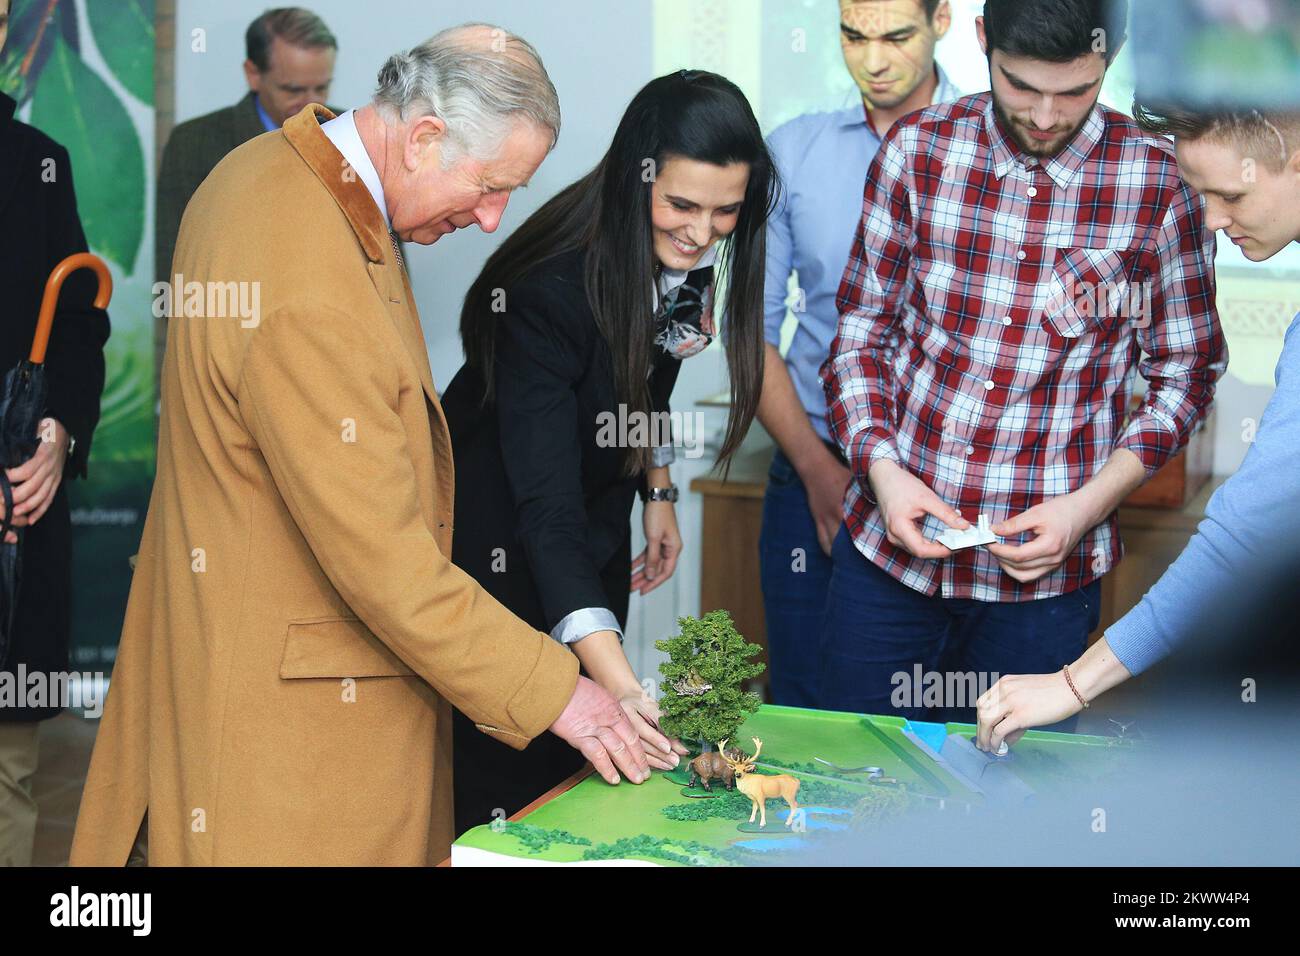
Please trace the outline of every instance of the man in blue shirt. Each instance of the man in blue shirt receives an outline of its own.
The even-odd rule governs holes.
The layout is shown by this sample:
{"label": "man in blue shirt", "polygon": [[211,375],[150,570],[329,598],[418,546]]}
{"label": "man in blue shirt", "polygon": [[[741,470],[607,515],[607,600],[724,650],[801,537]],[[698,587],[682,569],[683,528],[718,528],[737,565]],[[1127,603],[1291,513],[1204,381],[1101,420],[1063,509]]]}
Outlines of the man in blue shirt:
{"label": "man in blue shirt", "polygon": [[[1186,549],[1137,606],[1117,622],[1074,663],[1053,674],[1005,676],[978,701],[977,746],[994,752],[1017,741],[1026,730],[1073,716],[1103,692],[1140,673],[1192,637],[1212,642],[1215,634],[1253,641],[1276,641],[1279,627],[1294,631],[1295,622],[1275,599],[1294,600],[1294,572],[1300,564],[1300,315],[1290,326],[1276,371],[1276,389],[1241,468],[1211,497],[1204,519]],[[1206,227],[1225,232],[1250,261],[1264,262],[1300,238],[1300,115],[1249,111],[1201,114],[1170,108],[1159,110],[1138,106],[1134,113],[1147,131],[1174,135],[1183,179],[1206,198]],[[1296,655],[1293,641],[1261,663],[1278,669],[1283,654]],[[1226,679],[1237,681],[1252,674],[1231,673]]]}
{"label": "man in blue shirt", "polygon": [[[826,401],[819,375],[838,325],[837,293],[859,221],[867,172],[885,134],[899,118],[922,108],[961,96],[934,61],[935,46],[951,26],[948,0],[839,0],[841,42],[845,63],[861,93],[861,102],[843,110],[805,114],[779,127],[767,139],[782,177],[783,196],[768,226],[765,303],[767,360],[758,417],[777,444],[765,499],[760,547],[772,701],[782,705],[818,707],[818,646],[831,571],[830,547],[843,521],[842,501],[851,477],[828,431]],[[788,307],[798,323],[785,357],[778,349]],[[792,305],[789,300],[791,274],[798,275]]]}

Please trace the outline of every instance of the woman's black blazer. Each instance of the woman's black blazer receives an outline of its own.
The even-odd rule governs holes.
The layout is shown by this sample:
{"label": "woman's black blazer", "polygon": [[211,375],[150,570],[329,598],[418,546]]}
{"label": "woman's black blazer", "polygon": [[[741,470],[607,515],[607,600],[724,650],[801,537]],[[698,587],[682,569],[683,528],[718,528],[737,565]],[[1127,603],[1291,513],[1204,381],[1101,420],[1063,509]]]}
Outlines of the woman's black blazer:
{"label": "woman's black blazer", "polygon": [[[631,511],[642,476],[623,476],[622,448],[598,444],[602,412],[619,415],[609,348],[598,330],[585,292],[582,249],[548,260],[505,292],[505,310],[493,318],[497,327],[494,366],[495,402],[484,408],[482,376],[466,365],[454,378],[442,398],[454,450],[456,473],[453,560],[515,613],[547,633],[575,609],[608,607],[625,627],[630,571]],[[649,375],[650,395],[656,411],[666,411],[681,362],[659,350]]]}

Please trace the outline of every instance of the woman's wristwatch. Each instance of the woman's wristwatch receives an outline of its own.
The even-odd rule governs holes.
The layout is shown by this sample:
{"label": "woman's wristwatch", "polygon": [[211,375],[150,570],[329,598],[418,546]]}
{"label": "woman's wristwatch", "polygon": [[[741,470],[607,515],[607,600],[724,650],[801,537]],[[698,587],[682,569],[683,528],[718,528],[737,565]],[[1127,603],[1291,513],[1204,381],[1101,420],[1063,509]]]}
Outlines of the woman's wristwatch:
{"label": "woman's wristwatch", "polygon": [[665,488],[652,487],[648,489],[643,485],[638,489],[642,502],[659,501],[674,503],[679,500],[679,489],[674,483]]}

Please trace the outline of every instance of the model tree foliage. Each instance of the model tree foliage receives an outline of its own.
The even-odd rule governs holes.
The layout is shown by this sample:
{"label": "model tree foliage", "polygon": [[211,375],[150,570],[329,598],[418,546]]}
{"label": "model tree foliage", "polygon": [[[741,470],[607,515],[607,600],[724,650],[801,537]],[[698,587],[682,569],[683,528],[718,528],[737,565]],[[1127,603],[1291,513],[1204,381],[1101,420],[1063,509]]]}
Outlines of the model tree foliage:
{"label": "model tree foliage", "polygon": [[714,745],[723,738],[732,738],[748,716],[758,709],[760,702],[757,695],[743,691],[744,682],[763,672],[764,664],[750,660],[761,652],[760,646],[746,642],[726,610],[715,610],[698,619],[690,617],[678,618],[680,633],[670,639],[656,641],[656,647],[670,656],[660,666],[663,682],[660,725],[664,732],[688,743],[703,741]]}

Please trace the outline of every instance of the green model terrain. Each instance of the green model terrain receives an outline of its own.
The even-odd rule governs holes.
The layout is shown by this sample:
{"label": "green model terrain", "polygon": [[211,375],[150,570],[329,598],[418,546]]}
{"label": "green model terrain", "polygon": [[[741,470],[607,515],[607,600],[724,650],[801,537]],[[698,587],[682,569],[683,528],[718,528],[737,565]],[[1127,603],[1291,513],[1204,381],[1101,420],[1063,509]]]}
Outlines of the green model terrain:
{"label": "green model terrain", "polygon": [[[982,798],[928,757],[903,734],[904,720],[765,705],[749,718],[729,744],[753,753],[753,736],[764,741],[758,768],[763,773],[791,773],[801,780],[797,801],[809,810],[800,821],[803,833],[784,826],[786,803],[778,798],[767,801],[767,831],[745,832],[739,828],[748,821],[751,803],[740,791],[726,792],[721,781],[712,781],[713,798],[698,785],[685,796],[686,765],[671,773],[656,773],[646,784],[610,786],[594,774],[517,822],[477,827],[458,839],[455,844],[520,858],[556,862],[631,858],[666,865],[739,865],[774,862],[782,854],[808,851],[837,832],[874,826],[896,814],[980,803]],[[1036,791],[1060,790],[1082,780],[1095,781],[1116,772],[1131,758],[1132,746],[1116,739],[1030,731],[1014,748],[1014,772]],[[813,758],[819,757],[841,768],[878,767],[895,782],[868,782],[866,774],[841,773]],[[950,724],[947,731],[973,735],[970,725]]]}

